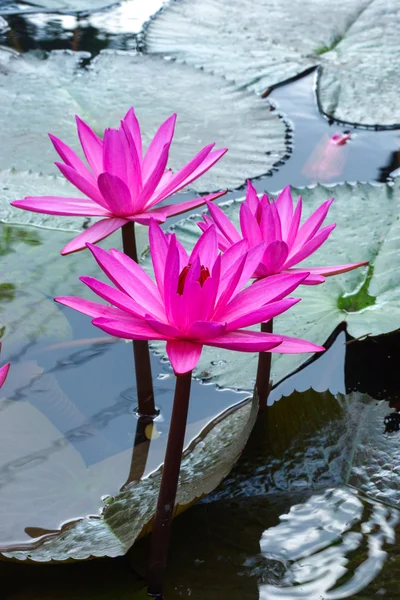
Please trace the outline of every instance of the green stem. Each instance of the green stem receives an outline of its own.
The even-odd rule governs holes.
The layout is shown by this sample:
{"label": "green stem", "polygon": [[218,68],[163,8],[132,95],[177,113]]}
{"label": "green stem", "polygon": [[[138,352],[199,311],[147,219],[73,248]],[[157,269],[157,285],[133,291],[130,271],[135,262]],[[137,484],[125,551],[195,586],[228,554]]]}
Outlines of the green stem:
{"label": "green stem", "polygon": [[178,483],[186,426],[190,396],[191,380],[191,372],[176,376],[176,383],[171,421],[157,505],[151,541],[151,549],[148,576],[148,594],[158,599],[162,600],[164,592],[164,582],[168,548]]}

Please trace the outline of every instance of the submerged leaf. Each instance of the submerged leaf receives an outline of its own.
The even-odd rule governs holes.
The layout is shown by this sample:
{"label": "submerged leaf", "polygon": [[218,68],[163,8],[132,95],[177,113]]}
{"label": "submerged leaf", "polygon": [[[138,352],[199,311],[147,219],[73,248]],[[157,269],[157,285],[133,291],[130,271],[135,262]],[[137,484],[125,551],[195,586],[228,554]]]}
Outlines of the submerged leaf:
{"label": "submerged leaf", "polygon": [[[386,333],[400,327],[400,263],[398,259],[400,248],[400,183],[396,182],[393,186],[362,184],[352,185],[346,184],[328,188],[320,185],[310,189],[294,190],[303,196],[305,217],[309,215],[327,198],[334,196],[335,200],[330,209],[327,222],[336,222],[337,226],[329,238],[317,252],[300,265],[307,267],[358,262],[369,260],[370,266],[328,278],[325,283],[317,286],[301,286],[292,295],[296,297],[302,297],[302,301],[274,321],[274,333],[298,337],[323,345],[334,328],[342,321],[346,321],[349,334],[355,338]],[[204,348],[196,375],[222,387],[253,390],[258,354],[241,354],[220,350],[216,353]],[[272,379],[275,384],[308,359],[307,355],[284,355],[274,354],[272,364]],[[174,228],[178,236],[187,248],[192,247],[198,238],[200,231],[196,224],[198,217],[180,221]],[[238,223],[240,201],[224,204],[224,210],[234,223]]]}
{"label": "submerged leaf", "polygon": [[337,119],[365,124],[393,125],[400,122],[398,95],[398,74],[393,56],[398,56],[400,51],[399,32],[400,8],[393,2],[389,8],[387,0],[339,0],[333,4],[327,0],[301,0],[276,2],[272,0],[181,0],[171,3],[150,25],[146,44],[151,52],[164,54],[225,77],[243,87],[251,87],[260,92],[317,65],[323,65],[319,88],[319,99],[324,112]]}
{"label": "submerged leaf", "polygon": [[[251,92],[239,91],[222,79],[198,72],[189,67],[154,57],[130,53],[102,52],[86,69],[79,66],[83,53],[54,52],[42,59],[33,54],[18,55],[0,48],[0,102],[3,107],[0,117],[0,123],[5,143],[0,161],[0,168],[37,171],[48,174],[56,174],[53,162],[57,157],[46,133],[51,132],[79,151],[74,118],[76,113],[92,125],[100,136],[106,127],[115,126],[131,106],[135,106],[145,142],[149,141],[162,121],[177,111],[178,117],[174,141],[171,150],[171,167],[176,171],[206,145],[213,142],[230,150],[224,158],[190,187],[198,192],[209,191],[242,185],[245,180],[265,173],[286,154],[285,125],[278,115],[269,111],[267,104]],[[27,182],[22,195],[35,195],[36,191]],[[21,188],[15,189],[11,186],[8,195],[21,195]]]}

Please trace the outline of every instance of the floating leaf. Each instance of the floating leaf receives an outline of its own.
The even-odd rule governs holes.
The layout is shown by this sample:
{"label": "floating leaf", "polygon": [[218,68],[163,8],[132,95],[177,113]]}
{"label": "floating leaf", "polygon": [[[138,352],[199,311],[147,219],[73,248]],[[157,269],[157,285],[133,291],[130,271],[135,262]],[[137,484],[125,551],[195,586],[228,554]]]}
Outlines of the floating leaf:
{"label": "floating leaf", "polygon": [[[92,125],[98,134],[103,134],[105,127],[116,126],[130,106],[134,105],[140,121],[145,141],[149,141],[161,122],[174,112],[178,113],[176,133],[171,151],[171,165],[174,170],[179,168],[204,146],[215,141],[217,146],[230,148],[230,152],[206,174],[190,186],[198,192],[241,186],[245,179],[264,174],[286,154],[285,124],[276,114],[269,111],[267,104],[251,92],[238,91],[228,82],[205,73],[198,73],[189,67],[154,57],[129,53],[103,52],[86,69],[79,66],[84,53],[53,52],[41,59],[33,53],[20,56],[0,48],[0,102],[3,107],[0,117],[0,124],[6,144],[0,160],[0,168],[23,170],[55,174],[53,161],[57,158],[46,133],[50,131],[78,150],[74,115],[78,114]],[[36,194],[27,180],[24,196]],[[22,192],[19,185],[15,190],[11,186],[9,195]]]}
{"label": "floating leaf", "polygon": [[[59,305],[54,302],[53,298],[59,295],[76,295],[91,297],[87,289],[79,280],[80,275],[99,276],[98,266],[89,252],[85,251],[65,257],[60,256],[59,252],[71,237],[71,232],[54,231],[37,228],[17,227],[0,224],[0,248],[1,264],[0,297],[0,316],[1,338],[4,343],[2,359],[8,356],[12,361],[28,348],[44,342],[69,340],[72,334],[70,325]],[[139,226],[136,231],[139,255],[147,245],[147,228]],[[121,236],[118,232],[103,242],[103,247],[115,246],[122,249]],[[32,181],[41,180],[41,176],[32,176]],[[36,214],[23,211],[18,211],[23,215]],[[56,217],[56,222],[50,224],[55,227],[60,224]]]}
{"label": "floating leaf", "polygon": [[[354,356],[351,338],[338,329],[333,335],[334,340],[328,351],[277,385],[271,392],[265,419],[259,419],[243,455],[229,476],[213,494],[207,498],[207,502],[229,498],[285,492],[302,492],[346,484],[356,487],[371,498],[400,508],[400,484],[397,474],[400,467],[399,437],[397,433],[385,433],[385,418],[389,412],[389,406],[385,394],[387,382],[376,374],[375,389],[381,387],[384,400],[376,401],[369,394],[358,391],[364,389],[369,377],[363,374],[355,387],[352,377],[349,382],[347,375],[359,358]],[[385,347],[385,335],[375,339],[375,347],[365,351],[365,365],[374,359],[378,369],[387,361]],[[341,370],[341,378],[346,372],[346,388],[333,394]]]}
{"label": "floating leaf", "polygon": [[339,0],[333,4],[327,0],[301,0],[278,2],[272,0],[180,0],[171,3],[150,25],[146,44],[151,52],[165,54],[235,81],[241,87],[251,87],[260,92],[317,65],[322,65],[322,73],[319,85],[319,98],[324,112],[335,118],[356,123],[390,125],[400,123],[400,112],[398,100],[398,74],[393,57],[400,53],[399,33],[400,9],[395,3],[389,7],[386,0]]}
{"label": "floating leaf", "polygon": [[[171,413],[175,378],[169,365],[152,356],[156,402],[162,413],[151,428],[134,417],[137,397],[131,344],[106,335],[92,326],[89,318],[54,303],[52,297],[65,293],[92,296],[78,279],[81,274],[99,276],[99,268],[88,251],[61,258],[56,252],[70,235],[65,232],[15,228],[3,224],[0,228],[4,288],[0,288],[0,315],[3,333],[2,361],[12,360],[12,369],[0,393],[0,506],[5,511],[0,520],[0,551],[22,560],[28,557],[38,561],[80,559],[95,556],[124,554],[154,514]],[[215,488],[231,468],[246,442],[256,415],[256,407],[245,395],[218,391],[193,382],[185,444],[186,449],[178,501],[183,507]],[[121,246],[120,236],[116,235],[110,245]]]}
{"label": "floating leaf", "polygon": [[[78,232],[96,220],[96,219],[65,216],[46,215],[17,209],[9,204],[14,200],[22,198],[28,195],[53,195],[68,196],[71,192],[71,186],[64,178],[53,175],[44,175],[37,173],[11,170],[0,171],[0,220],[4,223],[11,223],[21,225],[32,225],[49,228]],[[73,197],[83,197],[77,189]]]}
{"label": "floating leaf", "polygon": [[[24,403],[9,402],[1,420],[4,428],[2,438],[10,455],[9,447],[14,439],[14,459],[8,462],[13,466],[13,475],[2,479],[3,506],[7,509],[7,519],[3,519],[1,548],[3,556],[20,560],[30,559],[41,562],[50,560],[85,559],[91,556],[116,556],[125,554],[154,514],[161,475],[159,468],[149,477],[132,483],[122,492],[118,491],[130,462],[132,450],[125,450],[87,468],[72,444],[63,443],[59,432],[42,413]],[[194,436],[183,458],[176,504],[184,507],[213,489],[228,472],[240,453],[253,426],[257,410],[256,403],[247,401]],[[36,535],[41,532],[48,534],[28,545],[25,533],[32,524],[49,523],[51,517],[54,521],[53,531],[35,528]],[[69,523],[57,532],[57,523],[62,524],[64,514],[74,514],[74,501],[77,518],[86,509],[88,516]],[[106,493],[110,494],[110,500],[103,504],[100,497]],[[15,537],[18,533],[23,545],[16,543]],[[9,544],[10,536],[14,537],[14,544]],[[32,445],[37,447],[36,453],[32,453]]]}
{"label": "floating leaf", "polygon": [[[335,199],[326,222],[336,222],[337,226],[326,243],[302,265],[316,266],[348,263],[369,260],[370,266],[328,278],[325,283],[317,286],[301,286],[292,294],[303,300],[274,321],[274,332],[306,339],[318,344],[324,344],[332,331],[340,322],[346,321],[349,334],[355,338],[386,333],[400,327],[400,263],[398,259],[400,248],[400,185],[397,181],[394,185],[346,184],[328,188],[320,185],[310,189],[294,190],[303,196],[306,217],[328,198],[334,195]],[[236,353],[205,348],[195,375],[222,386],[248,390],[253,389],[257,363],[257,354]],[[305,355],[283,355],[275,354],[272,363],[272,378],[275,384],[309,358]],[[173,227],[179,238],[187,248],[191,248],[201,232],[195,223],[200,219],[196,217],[181,221]],[[240,201],[225,203],[224,211],[237,225]]]}

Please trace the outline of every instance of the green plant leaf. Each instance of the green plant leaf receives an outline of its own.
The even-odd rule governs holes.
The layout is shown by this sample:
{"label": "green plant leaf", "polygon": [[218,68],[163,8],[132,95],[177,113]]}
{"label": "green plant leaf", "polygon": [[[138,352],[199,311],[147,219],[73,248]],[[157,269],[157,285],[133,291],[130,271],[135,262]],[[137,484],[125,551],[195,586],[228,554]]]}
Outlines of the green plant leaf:
{"label": "green plant leaf", "polygon": [[[332,366],[343,372],[352,369],[354,354],[347,355],[346,335],[341,331],[327,352],[283,381],[271,391],[265,415],[258,420],[244,452],[227,479],[206,500],[210,502],[257,495],[316,491],[328,487],[353,486],[373,500],[400,507],[400,483],[397,475],[400,456],[397,433],[385,433],[385,418],[390,411],[388,400],[376,400],[367,393],[356,391],[331,393],[330,388],[335,385],[339,373],[332,371]],[[383,361],[375,356],[377,350],[370,350],[371,359]],[[383,351],[385,342],[376,342],[376,347]],[[363,389],[366,382],[358,381],[358,388]],[[382,388],[387,384],[383,379]]]}
{"label": "green plant leaf", "polygon": [[[285,138],[286,126],[277,114],[269,111],[266,103],[251,92],[236,90],[230,83],[205,73],[200,74],[189,67],[155,57],[129,53],[103,52],[84,69],[79,62],[88,55],[83,53],[54,52],[40,58],[35,54],[18,55],[0,48],[0,102],[3,107],[0,117],[3,139],[7,140],[0,158],[0,168],[56,174],[53,162],[57,157],[46,132],[51,132],[80,152],[73,115],[78,114],[101,135],[106,127],[115,126],[133,104],[140,122],[145,144],[148,144],[161,122],[176,111],[178,115],[176,131],[171,150],[170,166],[175,170],[179,169],[205,146],[214,141],[218,147],[227,147],[231,149],[211,170],[189,187],[198,193],[242,185],[245,180],[267,172],[288,152]],[[11,179],[7,197],[33,195],[37,192],[31,184],[14,188]],[[70,194],[75,188],[68,186],[64,191]]]}
{"label": "green plant leaf", "polygon": [[[400,182],[393,185],[346,184],[328,188],[320,185],[310,189],[293,190],[293,194],[302,194],[304,203],[304,219],[325,200],[334,195],[335,200],[329,212],[327,223],[337,222],[336,228],[322,247],[301,265],[320,266],[342,264],[370,260],[370,266],[328,278],[324,284],[316,286],[302,286],[293,293],[293,297],[301,297],[302,301],[274,321],[274,332],[305,339],[323,345],[335,327],[342,321],[346,321],[349,334],[356,338],[368,335],[378,335],[400,328],[400,263],[398,258],[400,250]],[[223,387],[248,390],[253,389],[257,364],[257,354],[239,353],[205,348],[195,375]],[[302,364],[310,356],[304,355],[285,355],[273,354],[272,379],[275,384]],[[196,224],[198,217],[192,217],[176,224],[173,229],[184,245],[190,249],[198,238],[200,231]],[[240,201],[233,201],[222,205],[227,214],[237,226]]]}
{"label": "green plant leaf", "polygon": [[323,111],[335,118],[356,123],[390,125],[400,123],[400,112],[398,100],[398,73],[392,58],[400,52],[399,32],[400,8],[393,4],[389,8],[386,0],[339,0],[333,4],[327,0],[299,0],[278,2],[271,0],[180,0],[169,4],[150,25],[147,37],[147,46],[151,52],[166,55],[228,78],[240,87],[250,87],[260,92],[317,65],[323,66],[318,92]]}
{"label": "green plant leaf", "polygon": [[[77,560],[104,556],[115,557],[125,554],[143,530],[147,531],[155,511],[161,475],[159,468],[143,479],[133,482],[123,491],[118,492],[121,476],[130,462],[132,450],[128,449],[87,468],[80,456],[69,444],[59,444],[60,433],[41,412],[31,406],[15,402],[8,402],[2,413],[3,441],[7,444],[14,444],[13,451],[18,462],[23,463],[24,450],[35,444],[46,459],[38,461],[27,479],[22,469],[12,478],[5,482],[6,492],[2,492],[3,500],[10,494],[7,506],[13,505],[13,512],[8,521],[3,523],[3,541],[7,531],[20,525],[22,535],[31,517],[36,524],[48,518],[49,508],[53,514],[56,506],[59,522],[66,510],[71,515],[71,506],[76,501],[79,511],[86,502],[88,512],[98,497],[98,514],[89,511],[87,516],[71,522],[41,539],[14,549],[0,548],[3,557],[19,560],[29,559],[38,562]],[[186,447],[181,467],[180,480],[177,496],[177,504],[183,509],[202,496],[214,489],[229,472],[244,446],[253,427],[257,412],[257,404],[255,400],[248,399],[206,425],[197,423],[197,432]],[[103,503],[100,497],[114,488],[116,492]],[[37,501],[29,510],[25,499],[34,497]],[[46,489],[46,494],[40,496],[42,483]],[[19,443],[24,427],[23,448]],[[23,492],[17,494],[19,486]]]}

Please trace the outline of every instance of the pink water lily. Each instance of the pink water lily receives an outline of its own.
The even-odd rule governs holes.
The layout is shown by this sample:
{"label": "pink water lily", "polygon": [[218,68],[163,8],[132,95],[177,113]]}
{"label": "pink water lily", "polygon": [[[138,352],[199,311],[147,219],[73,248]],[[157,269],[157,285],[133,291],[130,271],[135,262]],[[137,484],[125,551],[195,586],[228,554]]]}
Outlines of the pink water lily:
{"label": "pink water lily", "polygon": [[7,364],[0,368],[0,388],[2,387],[6,379],[10,367],[10,363],[7,363]]}
{"label": "pink water lily", "polygon": [[270,200],[266,194],[259,198],[252,184],[248,181],[245,200],[240,207],[240,233],[220,208],[207,202],[210,215],[203,215],[204,222],[197,223],[203,232],[213,225],[218,228],[218,242],[220,250],[225,251],[233,244],[245,238],[249,249],[264,241],[266,245],[265,251],[252,276],[258,279],[281,273],[308,272],[308,277],[301,283],[311,285],[323,283],[326,277],[342,273],[368,264],[368,262],[322,267],[300,267],[296,266],[316,251],[326,240],[336,225],[333,224],[320,228],[334,199],[326,200],[300,227],[302,208],[302,200],[300,196],[295,208],[289,185],[278,195],[276,201]]}
{"label": "pink water lily", "polygon": [[95,245],[87,244],[99,265],[116,287],[111,286],[90,277],[80,278],[94,293],[114,306],[108,306],[75,297],[58,297],[57,301],[94,318],[93,324],[111,335],[128,339],[167,340],[166,350],[175,372],[181,374],[190,371],[197,365],[204,345],[247,352],[269,351],[285,353],[322,352],[322,347],[300,339],[248,330],[244,328],[270,319],[282,313],[300,300],[285,297],[307,278],[307,273],[291,273],[265,279],[244,288],[265,252],[265,243],[246,251],[244,240],[234,244],[222,256],[218,251],[216,227],[210,227],[200,238],[189,256],[174,235],[165,235],[153,220],[150,224],[150,247],[155,275],[155,283],[141,267],[124,254],[112,248],[109,253]]}
{"label": "pink water lily", "polygon": [[181,169],[174,174],[167,167],[168,156],[174,133],[176,114],[168,118],[159,128],[145,153],[143,152],[140,126],[132,107],[123,119],[118,129],[105,129],[103,140],[98,137],[91,128],[76,116],[79,139],[89,167],[79,157],[70,147],[54,136],[49,136],[62,161],[55,163],[65,178],[88,198],[50,196],[28,197],[11,203],[14,207],[46,214],[103,217],[66,245],[60,254],[66,254],[83,249],[88,241],[94,243],[106,237],[130,221],[148,225],[152,217],[161,224],[170,216],[182,213],[214,199],[226,192],[221,192],[172,205],[157,207],[161,202],[199,177],[213,166],[225,153],[227,149],[213,150],[214,143],[205,147]]}
{"label": "pink water lily", "polygon": [[[10,363],[7,363],[7,364],[0,368],[0,388],[2,387],[7,377],[10,366]],[[0,343],[0,352],[2,345],[0,341]]]}

